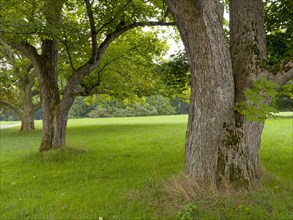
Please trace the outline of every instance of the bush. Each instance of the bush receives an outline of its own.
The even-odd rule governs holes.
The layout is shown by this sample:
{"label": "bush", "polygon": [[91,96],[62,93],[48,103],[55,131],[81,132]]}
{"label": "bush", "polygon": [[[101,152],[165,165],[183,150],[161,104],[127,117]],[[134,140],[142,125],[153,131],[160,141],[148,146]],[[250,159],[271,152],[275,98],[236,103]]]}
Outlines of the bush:
{"label": "bush", "polygon": [[161,96],[151,96],[146,98],[146,102],[140,105],[132,103],[132,104],[126,106],[123,102],[116,99],[111,100],[104,103],[100,103],[96,108],[88,113],[88,116],[92,118],[113,117],[124,117],[143,116],[166,115],[170,115],[176,113],[175,108],[171,104],[170,100],[168,98]]}

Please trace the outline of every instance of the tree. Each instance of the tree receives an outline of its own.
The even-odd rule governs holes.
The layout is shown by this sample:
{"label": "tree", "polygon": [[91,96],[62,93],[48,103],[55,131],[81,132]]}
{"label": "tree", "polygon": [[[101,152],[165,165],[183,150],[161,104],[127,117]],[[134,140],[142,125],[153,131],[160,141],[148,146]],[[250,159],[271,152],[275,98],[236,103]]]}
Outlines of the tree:
{"label": "tree", "polygon": [[40,94],[36,88],[36,77],[31,64],[28,60],[20,55],[15,54],[8,45],[4,41],[0,40],[1,44],[1,51],[3,55],[1,65],[1,77],[2,87],[0,90],[1,97],[0,100],[0,105],[1,109],[7,108],[13,111],[15,115],[19,117],[21,121],[21,131],[30,131],[35,129],[34,120],[35,114],[41,107],[40,102],[36,96]]}
{"label": "tree", "polygon": [[161,86],[162,88],[162,92],[161,93],[168,97],[180,96],[183,99],[188,99],[190,95],[190,77],[188,60],[187,59],[186,54],[184,51],[180,51],[175,54],[171,55],[170,60],[162,62],[155,68],[154,72],[157,73],[161,80],[163,85]]}
{"label": "tree", "polygon": [[292,1],[288,0],[265,0],[264,3],[265,22],[267,41],[268,57],[268,61],[270,64],[274,64],[282,62],[290,59],[293,55],[293,5]]}
{"label": "tree", "polygon": [[[84,2],[72,0],[67,1],[63,0],[24,1],[22,2],[14,0],[7,2],[1,2],[2,11],[1,18],[1,34],[12,47],[20,51],[29,58],[33,65],[36,72],[40,87],[43,114],[43,126],[42,139],[40,147],[40,152],[60,147],[65,144],[66,129],[69,110],[75,98],[80,92],[82,82],[89,74],[100,66],[103,57],[110,44],[124,33],[135,28],[145,26],[168,25],[173,25],[173,23],[166,23],[165,9],[160,1],[154,1],[152,5],[147,2],[135,2],[130,0],[89,2],[91,0],[85,0]],[[66,85],[61,89],[57,78],[66,78]],[[61,74],[59,70],[64,63],[68,63],[68,70]],[[61,56],[67,59],[59,63]],[[158,21],[147,21],[151,17]]]}
{"label": "tree", "polygon": [[[191,92],[189,116],[186,143],[186,174],[195,175],[199,182],[209,182],[220,185],[225,180],[237,187],[244,187],[249,188],[255,179],[259,177],[258,166],[258,155],[263,122],[255,121],[251,122],[243,115],[233,110],[235,104],[240,102],[247,101],[244,91],[252,88],[254,81],[264,78],[283,84],[293,76],[292,62],[286,64],[275,74],[271,73],[266,63],[267,58],[263,12],[263,4],[261,0],[230,0],[230,47],[227,43],[221,22],[223,18],[223,7],[218,0],[183,0],[179,2],[174,0],[165,0],[175,20],[185,47],[190,66],[191,78]],[[270,101],[264,100],[263,105]]]}

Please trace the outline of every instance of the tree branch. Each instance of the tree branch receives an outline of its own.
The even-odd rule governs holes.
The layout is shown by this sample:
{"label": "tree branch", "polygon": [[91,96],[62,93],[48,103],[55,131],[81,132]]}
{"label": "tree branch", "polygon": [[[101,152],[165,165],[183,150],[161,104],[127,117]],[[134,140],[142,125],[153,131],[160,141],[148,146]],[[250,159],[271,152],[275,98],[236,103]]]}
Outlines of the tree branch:
{"label": "tree branch", "polygon": [[0,101],[0,106],[4,106],[10,109],[15,112],[15,113],[19,115],[21,112],[21,111],[17,106],[5,101],[1,100]]}
{"label": "tree branch", "polygon": [[107,35],[105,39],[98,49],[98,55],[97,60],[101,59],[102,55],[103,55],[110,44],[112,42],[116,39],[121,35],[127,31],[133,29],[137,27],[154,26],[174,26],[175,24],[175,22],[171,22],[155,21],[148,21],[144,22],[135,22],[129,25],[121,26],[119,25],[117,26],[115,31]]}
{"label": "tree branch", "polygon": [[107,22],[100,27],[97,31],[98,34],[103,28],[104,28],[108,25],[111,24],[120,13],[121,12],[128,6],[131,1],[132,3],[132,0],[128,0],[125,5],[120,8],[122,9],[119,9],[117,13]]}
{"label": "tree branch", "polygon": [[92,55],[89,61],[90,63],[94,63],[95,59],[96,61],[97,53],[97,32],[96,30],[94,18],[90,2],[89,0],[84,0],[86,5],[87,12],[89,20],[91,32],[92,48]]}
{"label": "tree branch", "polygon": [[65,34],[65,40],[60,39],[60,42],[63,43],[63,44],[65,47],[66,52],[69,60],[70,66],[72,70],[75,70],[74,63],[73,65],[72,57],[70,51],[70,49],[68,45],[67,40],[68,40],[66,32],[64,32]]}
{"label": "tree branch", "polygon": [[8,44],[10,44],[10,46],[19,51],[23,54],[28,57],[34,66],[34,67],[38,66],[39,62],[40,56],[37,52],[36,48],[30,44],[26,42],[18,43],[13,42]]}
{"label": "tree branch", "polygon": [[7,59],[9,63],[13,65],[15,62],[15,58],[7,43],[5,42],[0,38],[0,43],[2,44],[3,48],[3,53],[6,58]]}
{"label": "tree branch", "polygon": [[78,92],[79,94],[79,90],[78,86],[84,78],[88,74],[99,66],[101,59],[109,45],[116,39],[124,33],[128,31],[137,27],[154,26],[171,26],[175,25],[175,22],[150,21],[146,21],[148,22],[135,22],[129,25],[121,26],[121,23],[116,27],[115,31],[114,31],[106,36],[105,40],[101,43],[97,50],[97,54],[96,58],[93,63],[92,61],[92,57],[90,58],[88,62],[84,64],[74,71],[70,78],[69,79],[66,87],[64,91],[64,97],[68,97],[75,96]]}
{"label": "tree branch", "polygon": [[142,43],[137,45],[136,45],[125,52],[119,56],[109,61],[103,65],[103,67],[98,71],[101,72],[107,67],[107,66],[116,61],[119,59],[124,58],[126,55],[135,50],[142,45],[144,44]]}
{"label": "tree branch", "polygon": [[42,103],[40,102],[36,104],[33,106],[33,111],[36,112],[40,109],[41,109],[42,105]]}
{"label": "tree branch", "polygon": [[293,61],[289,61],[286,65],[285,64],[283,70],[280,71],[276,74],[275,75],[271,74],[271,76],[272,80],[276,82],[282,86],[282,85],[286,84],[289,80],[293,79]]}

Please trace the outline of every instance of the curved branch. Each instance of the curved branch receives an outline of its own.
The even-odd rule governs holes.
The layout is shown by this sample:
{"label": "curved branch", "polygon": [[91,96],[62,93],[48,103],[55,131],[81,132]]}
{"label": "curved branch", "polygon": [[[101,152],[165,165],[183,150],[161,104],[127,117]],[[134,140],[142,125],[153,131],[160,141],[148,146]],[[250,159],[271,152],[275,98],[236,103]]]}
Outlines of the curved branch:
{"label": "curved branch", "polygon": [[3,51],[4,55],[8,61],[9,63],[13,65],[15,62],[15,58],[7,43],[5,42],[0,38],[0,42],[3,47]]}
{"label": "curved branch", "polygon": [[0,101],[0,106],[4,106],[10,109],[15,112],[15,113],[19,115],[22,111],[17,107],[17,106],[5,101],[1,100]]}
{"label": "curved branch", "polygon": [[115,31],[107,35],[105,39],[98,49],[98,55],[97,60],[101,59],[102,55],[103,55],[110,44],[112,42],[116,39],[121,35],[127,31],[128,31],[137,27],[156,26],[174,26],[175,24],[175,22],[171,22],[155,21],[147,21],[145,22],[135,22],[129,25],[126,25],[121,27],[121,23],[117,26]]}
{"label": "curved branch", "polygon": [[68,98],[69,97],[73,97],[78,93],[80,92],[78,86],[84,78],[86,76],[92,71],[98,67],[100,63],[101,59],[109,45],[116,39],[124,33],[128,31],[137,27],[154,26],[171,26],[175,25],[175,22],[152,21],[148,21],[146,22],[135,22],[129,25],[124,26],[120,23],[113,32],[107,35],[105,39],[100,45],[97,50],[97,55],[95,60],[93,56],[88,60],[88,61],[73,72],[73,73],[68,80],[67,86],[66,87],[64,91],[64,99]]}
{"label": "curved branch", "polygon": [[286,84],[289,80],[293,79],[293,61],[289,61],[284,67],[286,67],[282,69],[284,70],[282,70],[276,74],[274,75],[270,74],[272,75],[272,80],[276,82],[282,86],[282,85]]}
{"label": "curved branch", "polygon": [[40,102],[36,104],[33,106],[33,111],[36,112],[40,109],[41,109],[42,105],[42,103]]}
{"label": "curved branch", "polygon": [[40,57],[41,56],[37,53],[37,49],[33,46],[30,44],[26,42],[16,43],[17,42],[8,43],[10,44],[10,46],[19,51],[23,54],[28,57],[28,58],[32,63],[34,66],[34,67],[38,66]]}

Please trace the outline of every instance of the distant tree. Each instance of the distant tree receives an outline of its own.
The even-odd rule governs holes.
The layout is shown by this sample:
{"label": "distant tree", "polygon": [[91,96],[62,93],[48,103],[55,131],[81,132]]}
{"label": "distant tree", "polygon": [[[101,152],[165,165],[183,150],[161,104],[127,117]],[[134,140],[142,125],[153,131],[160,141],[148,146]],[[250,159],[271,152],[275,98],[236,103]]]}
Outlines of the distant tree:
{"label": "distant tree", "polygon": [[1,81],[0,96],[0,107],[4,113],[6,108],[13,112],[15,116],[21,120],[21,131],[30,131],[35,129],[34,120],[35,114],[41,107],[40,101],[38,97],[39,95],[39,91],[36,85],[36,76],[32,64],[24,57],[12,51],[10,47],[2,40],[0,40],[1,46],[1,60],[0,77]]}
{"label": "distant tree", "polygon": [[183,100],[179,97],[175,97],[171,102],[171,105],[175,108],[176,114],[188,114],[189,108],[189,103],[186,101],[181,101]]}
{"label": "distant tree", "polygon": [[293,82],[291,79],[291,81],[284,85],[280,90],[280,91],[275,100],[275,107],[280,111],[293,111]]}
{"label": "distant tree", "polygon": [[113,98],[103,99],[103,97],[98,97],[94,103],[95,109],[89,112],[88,116],[93,118],[106,117],[127,117],[140,116],[163,115],[168,115],[175,114],[175,110],[172,106],[169,98],[164,97],[160,95],[151,95],[153,96],[146,97],[141,100],[137,102],[129,102],[129,100],[120,100]]}
{"label": "distant tree", "polygon": [[146,104],[155,108],[158,113],[158,115],[170,115],[175,114],[175,110],[173,106],[171,105],[170,100],[169,98],[164,97],[160,95],[156,95],[155,97],[154,95],[146,98]]}
{"label": "distant tree", "polygon": [[74,100],[73,104],[70,109],[69,114],[69,118],[84,118],[88,117],[89,112],[95,109],[96,105],[95,103],[94,103],[90,105],[86,104],[84,100],[85,97],[84,97],[78,96],[80,97],[76,97],[75,102]]}

